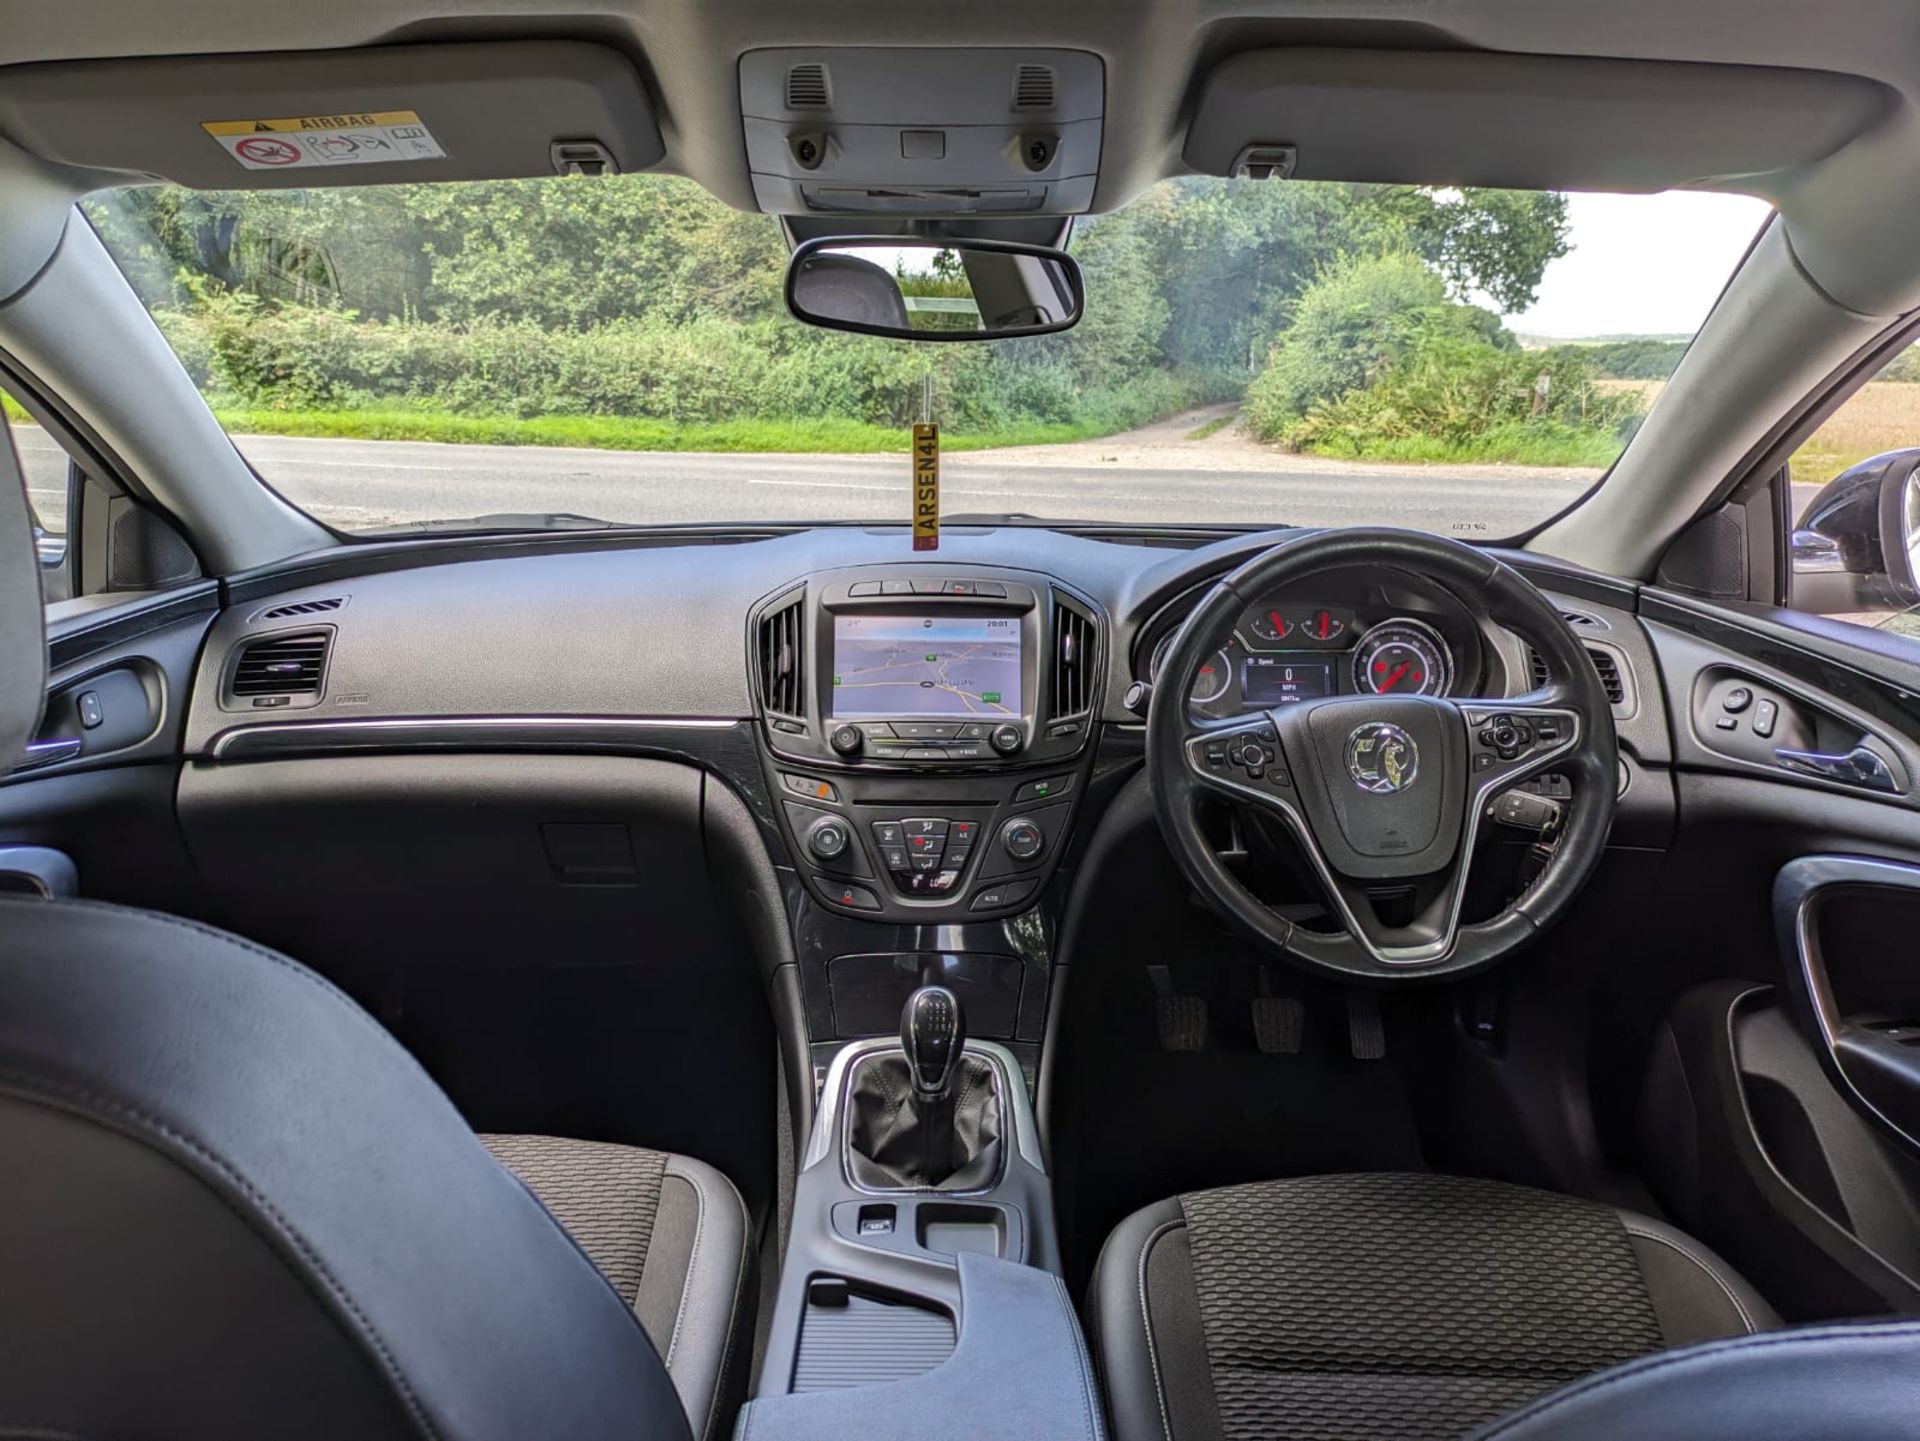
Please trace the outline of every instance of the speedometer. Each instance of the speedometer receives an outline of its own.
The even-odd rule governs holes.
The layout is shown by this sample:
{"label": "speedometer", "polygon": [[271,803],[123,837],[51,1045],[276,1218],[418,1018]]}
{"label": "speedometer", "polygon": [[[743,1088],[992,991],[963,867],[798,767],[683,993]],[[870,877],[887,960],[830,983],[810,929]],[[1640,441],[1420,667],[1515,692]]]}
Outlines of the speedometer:
{"label": "speedometer", "polygon": [[1352,651],[1352,676],[1356,690],[1362,693],[1446,695],[1451,681],[1452,657],[1443,639],[1426,623],[1406,618],[1393,618],[1368,630]]}

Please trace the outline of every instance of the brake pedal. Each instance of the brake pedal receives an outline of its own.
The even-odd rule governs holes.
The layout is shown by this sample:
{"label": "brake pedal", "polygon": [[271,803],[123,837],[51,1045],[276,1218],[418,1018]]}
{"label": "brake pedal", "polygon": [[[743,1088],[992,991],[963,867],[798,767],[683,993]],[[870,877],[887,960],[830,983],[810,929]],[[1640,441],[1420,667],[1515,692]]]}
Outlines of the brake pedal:
{"label": "brake pedal", "polygon": [[1257,1048],[1264,1054],[1294,1055],[1300,1052],[1304,1036],[1305,1010],[1303,1002],[1296,998],[1261,996],[1252,999],[1252,1019]]}
{"label": "brake pedal", "polygon": [[1376,1061],[1384,1058],[1386,1051],[1386,1038],[1376,993],[1370,990],[1350,986],[1346,991],[1348,1013],[1350,1049],[1354,1058],[1363,1061]]}
{"label": "brake pedal", "polygon": [[1205,1048],[1208,1032],[1208,1013],[1204,997],[1177,994],[1169,968],[1163,965],[1151,965],[1146,969],[1155,994],[1155,1020],[1161,1049],[1171,1052],[1196,1052]]}

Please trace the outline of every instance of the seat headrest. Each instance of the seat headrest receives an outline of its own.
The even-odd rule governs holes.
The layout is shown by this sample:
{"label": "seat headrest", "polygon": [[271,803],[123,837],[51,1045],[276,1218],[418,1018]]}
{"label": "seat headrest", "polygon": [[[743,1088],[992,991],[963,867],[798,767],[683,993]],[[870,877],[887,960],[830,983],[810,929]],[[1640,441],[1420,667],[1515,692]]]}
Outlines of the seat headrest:
{"label": "seat headrest", "polygon": [[43,596],[33,522],[23,476],[4,414],[0,414],[0,776],[4,776],[19,760],[39,726],[44,705],[47,661]]}
{"label": "seat headrest", "polygon": [[794,303],[798,308],[815,315],[829,315],[844,320],[876,326],[904,328],[909,324],[906,308],[899,284],[882,266],[856,256],[828,253],[816,254],[794,278]]}

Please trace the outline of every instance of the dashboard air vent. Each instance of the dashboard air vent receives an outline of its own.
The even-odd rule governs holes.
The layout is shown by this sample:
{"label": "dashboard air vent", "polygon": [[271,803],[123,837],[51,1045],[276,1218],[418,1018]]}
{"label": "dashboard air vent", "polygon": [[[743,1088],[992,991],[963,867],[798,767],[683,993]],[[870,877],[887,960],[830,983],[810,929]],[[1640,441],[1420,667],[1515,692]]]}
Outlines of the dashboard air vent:
{"label": "dashboard air vent", "polygon": [[1051,67],[1034,64],[1017,65],[1014,85],[1013,108],[1017,111],[1044,111],[1053,109],[1055,101],[1054,73]]}
{"label": "dashboard air vent", "polygon": [[263,611],[253,618],[257,620],[272,620],[289,618],[338,610],[346,604],[346,597],[329,597],[280,605]]}
{"label": "dashboard air vent", "polygon": [[820,63],[806,63],[791,67],[788,72],[786,86],[786,104],[789,109],[828,109],[830,104],[826,66]]}
{"label": "dashboard air vent", "polygon": [[1095,677],[1095,624],[1090,614],[1074,603],[1056,595],[1054,611],[1054,635],[1051,684],[1051,719],[1058,720],[1084,715],[1091,709]]}
{"label": "dashboard air vent", "polygon": [[[1589,647],[1588,654],[1601,681],[1610,703],[1617,706],[1626,702],[1626,690],[1617,659],[1610,651]],[[1528,651],[1530,663],[1532,684],[1537,689],[1547,684],[1549,677],[1544,657],[1529,646]]]}
{"label": "dashboard air vent", "polygon": [[798,718],[805,715],[805,667],[802,592],[762,617],[758,628],[756,661],[762,707],[769,713]]}
{"label": "dashboard air vent", "polygon": [[325,630],[278,635],[251,642],[243,647],[235,664],[231,686],[231,694],[241,698],[274,695],[315,694],[320,689],[333,632]]}

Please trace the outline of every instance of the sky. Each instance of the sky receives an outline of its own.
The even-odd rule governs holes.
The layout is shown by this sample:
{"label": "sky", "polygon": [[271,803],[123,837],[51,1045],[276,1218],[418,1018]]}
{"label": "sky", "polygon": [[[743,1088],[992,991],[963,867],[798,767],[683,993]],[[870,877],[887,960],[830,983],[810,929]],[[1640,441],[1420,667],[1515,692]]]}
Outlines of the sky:
{"label": "sky", "polygon": [[1768,204],[1753,197],[1676,191],[1655,195],[1574,194],[1568,198],[1572,251],[1547,267],[1534,305],[1523,313],[1506,317],[1507,328],[1519,333],[1558,338],[1619,334],[1691,333],[1697,330],[1768,214]]}

